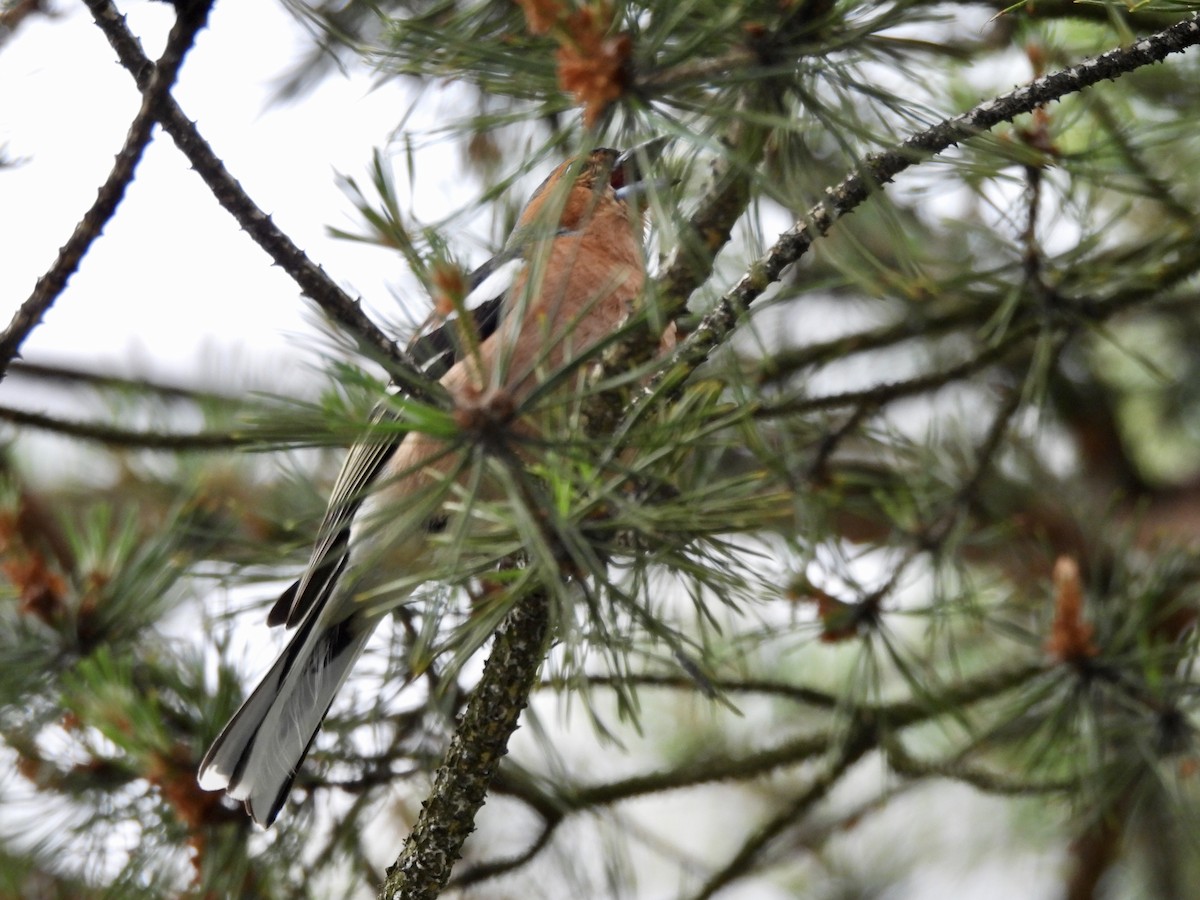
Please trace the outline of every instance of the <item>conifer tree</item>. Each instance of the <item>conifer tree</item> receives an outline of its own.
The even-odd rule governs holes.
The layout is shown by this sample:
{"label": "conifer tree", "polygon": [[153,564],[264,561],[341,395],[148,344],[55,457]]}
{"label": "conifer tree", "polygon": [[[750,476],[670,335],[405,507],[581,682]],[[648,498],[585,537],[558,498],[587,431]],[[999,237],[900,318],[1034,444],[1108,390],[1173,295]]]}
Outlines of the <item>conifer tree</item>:
{"label": "conifer tree", "polygon": [[[16,385],[62,385],[112,414],[74,420],[4,405],[8,442],[0,471],[0,733],[11,774],[0,782],[0,895],[21,897],[630,896],[920,896],[928,878],[972,886],[1004,876],[1018,895],[1189,897],[1200,883],[1196,722],[1200,421],[1200,172],[1194,164],[1200,108],[1200,3],[828,1],[401,0],[288,3],[313,31],[313,52],[280,82],[295,102],[340,64],[424,87],[452,82],[465,102],[430,133],[399,128],[394,146],[362,149],[368,176],[344,181],[362,228],[340,234],[393,255],[425,288],[405,303],[443,329],[415,346],[397,323],[376,321],[342,287],[355,273],[327,273],[260,209],[172,93],[212,0],[175,0],[177,23],[159,60],[150,61],[111,0],[84,0],[143,100],[107,181],[0,338],[0,374]],[[110,220],[150,140],[171,140],[215,198],[320,312],[325,330],[324,391],[251,398],[41,364],[20,349]],[[472,509],[488,528],[438,531],[426,569],[394,573],[420,590],[381,627],[314,744],[279,819],[268,832],[194,779],[201,755],[266,664],[238,649],[306,559],[343,449],[355,439],[394,440],[413,430],[454,439],[501,490],[478,491],[483,475],[447,489],[450,506]],[[545,385],[503,421],[480,424],[440,393],[419,363],[438,341],[469,348],[479,326],[462,304],[475,253],[465,229],[488,226],[497,252],[529,192],[554,164],[595,146],[628,147],[666,138],[649,210],[648,286],[629,322],[599,349],[543,375]],[[423,222],[410,213],[400,173],[419,179],[450,146],[471,162],[478,201]],[[80,480],[66,461],[55,484],[30,482],[25,435],[63,434],[121,476],[103,487]],[[389,380],[401,387],[396,425],[367,427]],[[5,0],[2,40],[43,4]]]}

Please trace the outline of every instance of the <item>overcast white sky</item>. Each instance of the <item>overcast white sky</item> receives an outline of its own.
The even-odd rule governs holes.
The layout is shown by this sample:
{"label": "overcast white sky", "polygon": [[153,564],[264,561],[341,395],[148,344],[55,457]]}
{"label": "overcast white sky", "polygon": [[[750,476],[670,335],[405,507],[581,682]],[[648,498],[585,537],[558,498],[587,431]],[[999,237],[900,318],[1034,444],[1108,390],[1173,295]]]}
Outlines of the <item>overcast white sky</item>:
{"label": "overcast white sky", "polygon": [[[46,319],[25,344],[25,358],[95,364],[107,370],[156,374],[190,382],[197,377],[271,377],[314,362],[310,346],[295,336],[314,333],[297,289],[219,207],[167,136],[159,134],[149,148],[122,206]],[[253,198],[317,261],[352,293],[396,316],[390,289],[405,276],[396,255],[326,237],[326,226],[353,226],[353,207],[335,181],[338,172],[366,182],[372,147],[384,146],[411,101],[402,82],[377,85],[365,75],[334,76],[296,103],[272,106],[273,82],[298,55],[306,38],[277,0],[242,0],[218,4],[182,70],[175,97]],[[0,172],[0,316],[5,326],[91,202],[110,167],[139,101],[135,87],[82,4],[63,3],[59,19],[31,18],[0,51],[0,143],[24,165]],[[137,1],[121,6],[151,57],[158,55],[174,15],[170,5]],[[461,180],[455,155],[442,154],[445,163],[423,168],[423,205],[430,216],[446,211]],[[0,384],[0,403],[14,403],[14,379]]]}

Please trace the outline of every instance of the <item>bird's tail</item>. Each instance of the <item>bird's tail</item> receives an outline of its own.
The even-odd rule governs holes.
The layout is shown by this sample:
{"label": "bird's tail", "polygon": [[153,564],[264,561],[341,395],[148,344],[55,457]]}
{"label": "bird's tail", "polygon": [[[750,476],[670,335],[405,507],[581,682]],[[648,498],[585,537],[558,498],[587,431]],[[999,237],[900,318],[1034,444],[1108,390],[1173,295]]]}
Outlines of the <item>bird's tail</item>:
{"label": "bird's tail", "polygon": [[268,828],[285,802],[293,780],[337,692],[364,647],[378,619],[355,615],[332,624],[321,623],[318,609],[313,609],[273,666],[216,739],[201,763],[197,782],[204,790],[224,790],[232,797],[242,801],[254,821]]}

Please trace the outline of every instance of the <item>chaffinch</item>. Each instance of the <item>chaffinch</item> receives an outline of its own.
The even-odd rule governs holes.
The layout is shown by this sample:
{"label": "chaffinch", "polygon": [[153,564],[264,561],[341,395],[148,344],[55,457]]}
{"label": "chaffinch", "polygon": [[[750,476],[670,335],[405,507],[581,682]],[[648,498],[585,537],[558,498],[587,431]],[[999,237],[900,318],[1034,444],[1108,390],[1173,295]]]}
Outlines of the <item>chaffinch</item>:
{"label": "chaffinch", "polygon": [[[444,505],[465,470],[463,446],[417,430],[397,440],[365,440],[351,449],[336,480],[308,567],[272,608],[267,622],[296,629],[282,653],[209,749],[199,768],[199,786],[240,799],[255,822],[270,827],[284,803],[294,778],[334,698],[382,617],[403,603],[418,585],[405,577],[430,551],[430,534],[446,524]],[[416,342],[414,352],[446,389],[458,419],[514,411],[539,383],[539,373],[551,372],[594,347],[622,323],[644,284],[643,221],[629,200],[647,187],[636,162],[656,155],[662,142],[655,141],[624,154],[605,148],[560,165],[532,195],[502,253],[474,273],[472,280],[483,291],[506,274],[513,277],[507,292],[475,309],[478,344],[455,361],[450,324]],[[398,414],[386,401],[377,409],[373,424]]]}

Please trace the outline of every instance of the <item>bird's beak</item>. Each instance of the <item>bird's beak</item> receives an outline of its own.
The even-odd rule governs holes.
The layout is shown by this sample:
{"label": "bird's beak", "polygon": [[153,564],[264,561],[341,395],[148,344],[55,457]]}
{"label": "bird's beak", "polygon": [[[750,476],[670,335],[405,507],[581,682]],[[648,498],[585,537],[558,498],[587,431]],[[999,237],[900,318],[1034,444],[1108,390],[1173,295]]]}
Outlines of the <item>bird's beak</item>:
{"label": "bird's beak", "polygon": [[659,190],[670,186],[671,179],[649,180],[649,169],[660,159],[662,152],[672,139],[667,136],[660,136],[622,152],[615,161],[613,171],[618,175],[615,179],[620,185],[615,192],[618,200],[624,201],[643,196],[653,190]]}

